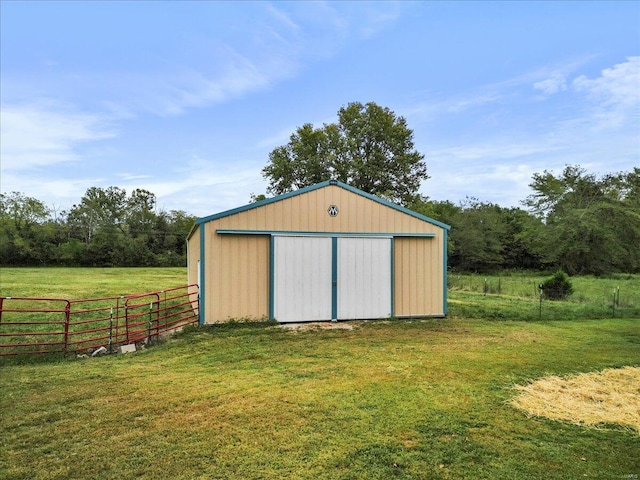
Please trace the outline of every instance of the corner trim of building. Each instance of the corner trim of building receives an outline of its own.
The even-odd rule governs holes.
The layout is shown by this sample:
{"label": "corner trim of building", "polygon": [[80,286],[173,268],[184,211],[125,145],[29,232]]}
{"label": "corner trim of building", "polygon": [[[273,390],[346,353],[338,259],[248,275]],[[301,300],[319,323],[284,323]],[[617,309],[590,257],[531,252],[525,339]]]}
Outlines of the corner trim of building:
{"label": "corner trim of building", "polygon": [[200,258],[199,299],[200,302],[199,307],[199,322],[201,325],[205,323],[205,291],[206,293],[205,282],[206,277],[205,273],[206,269],[205,254],[205,226],[200,224]]}

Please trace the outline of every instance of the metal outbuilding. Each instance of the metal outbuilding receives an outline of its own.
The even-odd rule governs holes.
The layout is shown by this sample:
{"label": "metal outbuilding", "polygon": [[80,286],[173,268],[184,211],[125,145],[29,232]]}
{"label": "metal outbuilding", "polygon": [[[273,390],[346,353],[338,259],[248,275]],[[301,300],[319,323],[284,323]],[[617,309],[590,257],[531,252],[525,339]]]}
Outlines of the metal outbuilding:
{"label": "metal outbuilding", "polygon": [[234,319],[264,319],[286,322],[387,318],[392,317],[441,317],[446,315],[447,234],[449,226],[340,182],[331,180],[241,207],[198,219],[188,237],[188,283],[197,283],[200,288],[200,323],[212,323]]}

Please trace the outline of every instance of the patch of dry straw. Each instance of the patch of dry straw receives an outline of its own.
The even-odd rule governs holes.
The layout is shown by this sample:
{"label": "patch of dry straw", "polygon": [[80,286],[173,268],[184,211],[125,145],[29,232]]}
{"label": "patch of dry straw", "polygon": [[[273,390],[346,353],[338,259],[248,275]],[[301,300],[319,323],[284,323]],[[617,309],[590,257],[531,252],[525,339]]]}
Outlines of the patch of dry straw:
{"label": "patch of dry straw", "polygon": [[634,429],[640,435],[640,367],[625,367],[617,369],[607,369],[600,372],[586,373],[565,377],[550,376],[542,378],[524,386],[517,384],[514,388],[520,392],[511,402],[515,407],[525,411],[528,415],[566,421],[583,426],[597,427],[607,424],[617,424]]}

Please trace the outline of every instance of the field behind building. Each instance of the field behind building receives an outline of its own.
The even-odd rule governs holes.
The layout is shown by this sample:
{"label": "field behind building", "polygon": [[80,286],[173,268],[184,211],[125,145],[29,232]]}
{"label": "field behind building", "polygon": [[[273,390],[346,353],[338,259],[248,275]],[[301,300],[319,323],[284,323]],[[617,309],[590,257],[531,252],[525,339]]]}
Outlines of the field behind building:
{"label": "field behind building", "polygon": [[[510,404],[520,386],[547,375],[564,376],[640,364],[640,318],[619,318],[518,320],[517,295],[493,294],[455,287],[450,290],[450,317],[446,319],[352,322],[293,329],[262,323],[233,323],[193,329],[152,348],[126,355],[15,362],[0,366],[0,479],[125,478],[289,479],[562,478],[636,478],[640,473],[640,433],[631,426],[604,423],[592,428],[530,416]],[[128,287],[132,273],[121,271],[121,281],[101,278],[101,270],[82,276],[82,286],[57,287],[60,295],[92,296],[97,289],[105,295],[138,293]],[[33,281],[20,281],[20,275],[31,275],[44,285],[63,283],[64,275],[57,269],[43,272],[2,270],[2,295],[25,295],[9,291],[21,284],[33,289],[29,295],[51,293],[38,290]],[[149,291],[186,283],[184,269],[147,270],[156,279],[144,284],[145,269],[136,269],[137,285],[150,285]],[[471,309],[474,301],[488,307],[493,298],[503,316],[469,315],[460,306]]]}

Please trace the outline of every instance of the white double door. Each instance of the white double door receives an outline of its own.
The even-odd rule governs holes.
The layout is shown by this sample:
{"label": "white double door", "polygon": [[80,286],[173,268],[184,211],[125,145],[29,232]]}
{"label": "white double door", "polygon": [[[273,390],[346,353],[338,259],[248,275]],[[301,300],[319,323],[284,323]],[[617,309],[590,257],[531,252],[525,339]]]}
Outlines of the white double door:
{"label": "white double door", "polygon": [[391,317],[391,238],[347,237],[279,236],[274,238],[274,280],[273,284],[274,318],[280,322],[318,321],[336,319],[371,319]]}

